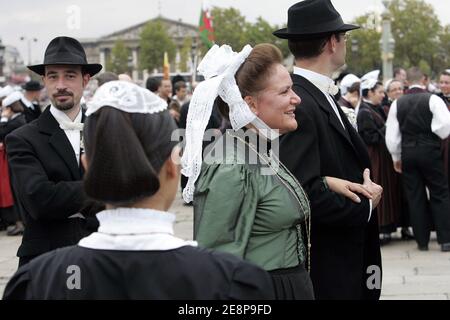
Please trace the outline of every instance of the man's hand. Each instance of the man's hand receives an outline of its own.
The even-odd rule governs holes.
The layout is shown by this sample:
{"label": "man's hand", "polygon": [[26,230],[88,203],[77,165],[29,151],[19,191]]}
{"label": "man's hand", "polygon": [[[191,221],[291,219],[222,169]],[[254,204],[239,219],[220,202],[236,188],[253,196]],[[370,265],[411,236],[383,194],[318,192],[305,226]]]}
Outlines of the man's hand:
{"label": "man's hand", "polygon": [[402,162],[400,161],[394,161],[393,163],[394,169],[396,172],[401,174],[402,172]]}
{"label": "man's hand", "polygon": [[325,178],[328,185],[329,189],[336,193],[340,194],[348,198],[357,203],[360,203],[361,201],[360,197],[356,194],[358,193],[369,199],[372,199],[372,195],[370,191],[366,189],[363,185],[356,183],[351,182],[346,180],[333,177],[329,177],[325,177]]}
{"label": "man's hand", "polygon": [[373,209],[376,208],[380,201],[382,196],[383,188],[379,185],[371,181],[370,176],[370,171],[369,169],[365,169],[363,174],[364,180],[363,186],[372,194],[372,203]]}

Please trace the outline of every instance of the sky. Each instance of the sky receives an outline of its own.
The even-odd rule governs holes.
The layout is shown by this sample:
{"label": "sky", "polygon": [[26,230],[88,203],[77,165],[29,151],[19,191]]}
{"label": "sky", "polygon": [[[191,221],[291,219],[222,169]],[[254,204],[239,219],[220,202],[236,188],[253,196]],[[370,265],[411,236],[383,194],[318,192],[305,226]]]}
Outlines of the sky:
{"label": "sky", "polygon": [[[57,36],[64,35],[80,38],[97,38],[151,19],[160,14],[167,18],[197,25],[199,19],[202,0],[88,0],[14,0],[0,0],[0,37],[4,44],[12,45],[18,48],[25,62],[28,62],[28,42],[31,50],[32,62],[41,62],[46,48],[50,40]],[[260,16],[272,24],[281,25],[287,21],[287,9],[298,1],[294,0],[209,0],[210,5],[226,8],[231,7],[237,8],[250,21],[254,21]],[[381,0],[331,0],[346,22],[369,11],[381,12],[383,7]],[[424,0],[433,6],[441,24],[450,24],[450,0]],[[19,39],[25,36],[25,40]]]}

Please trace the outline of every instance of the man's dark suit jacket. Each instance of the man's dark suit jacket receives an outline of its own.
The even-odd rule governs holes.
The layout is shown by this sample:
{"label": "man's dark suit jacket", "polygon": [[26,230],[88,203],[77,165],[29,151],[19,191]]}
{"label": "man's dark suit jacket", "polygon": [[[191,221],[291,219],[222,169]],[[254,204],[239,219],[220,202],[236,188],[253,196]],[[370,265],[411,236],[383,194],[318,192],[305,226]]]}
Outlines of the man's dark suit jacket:
{"label": "man's dark suit jacket", "polygon": [[[345,126],[345,130],[323,93],[315,86],[303,77],[293,74],[292,78],[294,83],[293,88],[302,100],[296,110],[297,130],[282,137],[280,144],[280,159],[300,182],[309,196],[312,211],[311,244],[311,275],[317,299],[379,299],[380,290],[367,288],[367,279],[375,274],[370,266],[374,265],[379,267],[378,280],[381,280],[381,259],[376,211],[373,211],[369,222],[370,201],[360,195],[362,202],[358,204],[329,190],[323,182],[323,177],[328,176],[344,179],[358,183],[363,183],[363,170],[370,167],[370,163],[365,145],[340,108],[338,110]],[[377,286],[376,275],[369,279],[370,287]]]}
{"label": "man's dark suit jacket", "polygon": [[27,123],[29,123],[34,120],[38,118],[41,114],[41,110],[39,105],[34,103],[33,104],[34,109],[29,108],[23,101],[20,101],[23,107],[24,111],[23,113],[24,113],[26,120]]}
{"label": "man's dark suit jacket", "polygon": [[17,256],[26,260],[54,249],[75,244],[90,231],[85,229],[88,220],[84,220],[80,218],[67,218],[77,213],[92,214],[90,210],[93,203],[88,201],[83,189],[82,175],[83,171],[78,165],[73,149],[65,133],[51,113],[49,106],[38,119],[16,130],[7,136],[6,145],[9,165],[12,176],[15,199],[18,200],[19,210],[25,225],[24,235]]}
{"label": "man's dark suit jacket", "polygon": [[7,135],[18,128],[26,124],[26,120],[25,115],[21,114],[16,117],[6,122],[1,122],[0,125],[0,143],[2,143]]}

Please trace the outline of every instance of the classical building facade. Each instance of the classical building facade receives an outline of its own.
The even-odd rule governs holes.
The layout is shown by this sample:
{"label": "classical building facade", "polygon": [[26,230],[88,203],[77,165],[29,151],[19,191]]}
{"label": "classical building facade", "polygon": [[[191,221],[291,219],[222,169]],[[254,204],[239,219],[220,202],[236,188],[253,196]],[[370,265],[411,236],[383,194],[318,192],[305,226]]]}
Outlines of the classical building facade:
{"label": "classical building facade", "polygon": [[[86,52],[88,60],[92,63],[99,63],[106,67],[106,62],[117,40],[122,40],[130,51],[129,63],[132,70],[132,76],[134,80],[145,79],[146,77],[146,72],[139,72],[138,67],[140,44],[140,35],[143,29],[148,22],[157,20],[161,21],[179,50],[181,49],[185,38],[190,37],[196,42],[198,38],[198,27],[181,21],[175,21],[160,16],[158,17],[138,24],[99,38],[93,39],[79,39]],[[104,68],[103,71],[109,71]]]}

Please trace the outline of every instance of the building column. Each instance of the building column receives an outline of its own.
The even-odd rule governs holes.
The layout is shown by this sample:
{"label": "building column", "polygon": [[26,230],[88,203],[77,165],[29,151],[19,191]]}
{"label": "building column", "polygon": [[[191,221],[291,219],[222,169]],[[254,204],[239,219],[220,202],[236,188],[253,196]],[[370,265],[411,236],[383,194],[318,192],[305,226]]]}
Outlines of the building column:
{"label": "building column", "polygon": [[132,77],[133,81],[137,81],[138,79],[139,74],[138,73],[138,57],[137,48],[133,48],[132,51],[132,65],[133,63]]}
{"label": "building column", "polygon": [[101,71],[101,73],[107,71],[105,70],[106,68],[106,57],[105,50],[104,48],[100,48],[100,63],[103,67]]}

